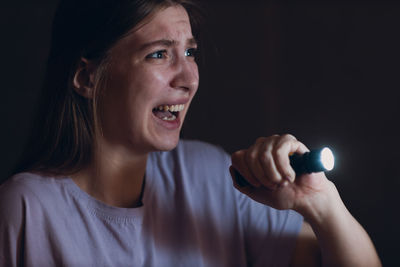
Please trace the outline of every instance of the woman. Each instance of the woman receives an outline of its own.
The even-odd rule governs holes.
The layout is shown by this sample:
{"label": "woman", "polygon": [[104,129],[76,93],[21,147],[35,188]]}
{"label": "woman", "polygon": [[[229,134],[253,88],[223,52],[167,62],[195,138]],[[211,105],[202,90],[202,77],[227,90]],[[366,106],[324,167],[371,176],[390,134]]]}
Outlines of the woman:
{"label": "woman", "polygon": [[[259,138],[251,148],[233,153],[232,160],[220,149],[200,142],[179,141],[179,133],[188,108],[198,88],[199,76],[195,58],[198,36],[195,5],[189,0],[116,1],[112,0],[62,0],[55,20],[41,115],[36,125],[38,129],[16,174],[0,188],[0,264],[6,266],[24,265],[43,266],[233,266],[254,265],[259,266],[318,265],[320,253],[324,264],[339,266],[380,266],[379,259],[368,236],[345,208],[333,184],[322,173],[295,177],[287,156],[292,152],[303,153],[308,149],[291,135]],[[230,164],[247,179],[252,186],[232,188],[228,170]]]}

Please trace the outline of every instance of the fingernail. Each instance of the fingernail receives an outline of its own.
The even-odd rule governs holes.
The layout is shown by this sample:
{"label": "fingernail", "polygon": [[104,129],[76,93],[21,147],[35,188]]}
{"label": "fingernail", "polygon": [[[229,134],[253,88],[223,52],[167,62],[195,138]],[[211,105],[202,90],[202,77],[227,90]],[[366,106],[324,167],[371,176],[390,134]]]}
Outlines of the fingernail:
{"label": "fingernail", "polygon": [[295,177],[290,175],[289,174],[286,178],[286,180],[292,183],[295,181]]}

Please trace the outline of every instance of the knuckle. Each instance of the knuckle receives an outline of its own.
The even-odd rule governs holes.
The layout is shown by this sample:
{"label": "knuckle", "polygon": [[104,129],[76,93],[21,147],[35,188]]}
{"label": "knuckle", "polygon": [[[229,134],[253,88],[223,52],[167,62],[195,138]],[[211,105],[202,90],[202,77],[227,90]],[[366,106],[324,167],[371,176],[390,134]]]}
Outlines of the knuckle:
{"label": "knuckle", "polygon": [[266,152],[264,153],[262,153],[260,157],[260,160],[264,163],[272,162],[273,158],[271,154]]}
{"label": "knuckle", "polygon": [[293,140],[297,140],[295,136],[291,134],[285,134],[281,137],[284,139]]}
{"label": "knuckle", "polygon": [[250,152],[249,150],[247,154],[246,152],[246,159],[249,161],[253,161],[257,159],[257,155],[256,151],[252,150]]}
{"label": "knuckle", "polygon": [[280,138],[280,135],[276,134],[271,136],[270,135],[267,139],[268,141],[272,141],[276,140]]}

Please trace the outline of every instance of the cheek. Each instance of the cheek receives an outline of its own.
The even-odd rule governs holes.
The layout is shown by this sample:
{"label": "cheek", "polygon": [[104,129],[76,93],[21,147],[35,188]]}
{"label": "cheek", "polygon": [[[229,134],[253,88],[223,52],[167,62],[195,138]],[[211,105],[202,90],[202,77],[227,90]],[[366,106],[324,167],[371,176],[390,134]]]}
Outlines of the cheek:
{"label": "cheek", "polygon": [[109,120],[113,120],[118,116],[119,123],[141,125],[142,122],[152,110],[158,102],[157,99],[163,96],[163,92],[166,86],[168,80],[165,75],[160,71],[142,69],[140,70],[131,71],[125,75],[115,75],[107,88],[108,92],[105,96],[105,102],[106,114]]}
{"label": "cheek", "polygon": [[158,72],[144,68],[136,67],[132,67],[113,73],[109,80],[107,84],[107,92],[106,97],[113,99],[118,99],[123,102],[126,101],[132,102],[133,101],[138,102],[143,100],[146,96],[150,96],[152,92],[159,88],[155,85],[161,84],[164,82],[165,78]]}
{"label": "cheek", "polygon": [[146,86],[146,85],[154,87],[153,89],[156,90],[161,90],[167,86],[169,81],[168,71],[162,68],[157,69],[145,70],[144,70],[141,76],[142,76],[143,81],[143,85]]}
{"label": "cheek", "polygon": [[141,71],[135,72],[135,78],[132,79],[130,85],[129,84],[131,93],[130,93],[129,97],[132,101],[141,105],[151,105],[147,108],[153,109],[155,104],[159,104],[157,99],[163,98],[168,91],[170,78],[168,75],[168,71],[161,69],[151,68],[153,69],[147,69],[143,68]]}

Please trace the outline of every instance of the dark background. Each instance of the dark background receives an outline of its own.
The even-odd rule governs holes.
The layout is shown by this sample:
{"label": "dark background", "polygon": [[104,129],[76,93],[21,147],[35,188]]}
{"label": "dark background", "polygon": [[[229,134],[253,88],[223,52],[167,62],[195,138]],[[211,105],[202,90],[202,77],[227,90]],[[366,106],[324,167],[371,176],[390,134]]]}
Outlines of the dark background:
{"label": "dark background", "polygon": [[[202,52],[207,57],[201,68],[201,84],[183,130],[184,138],[199,139],[220,145],[230,152],[252,145],[257,137],[275,134],[291,133],[312,149],[327,145],[333,148],[337,158],[336,169],[327,175],[336,184],[348,208],[370,234],[385,266],[399,266],[398,245],[400,234],[398,214],[400,177],[397,170],[400,160],[399,109],[400,39],[400,4],[389,1],[212,1],[204,1],[207,15],[206,34],[206,45]],[[0,3],[1,98],[0,103],[1,136],[0,181],[8,177],[23,148],[29,129],[44,74],[45,63],[49,47],[51,21],[57,1],[43,0],[30,1],[26,0],[13,3]]]}

